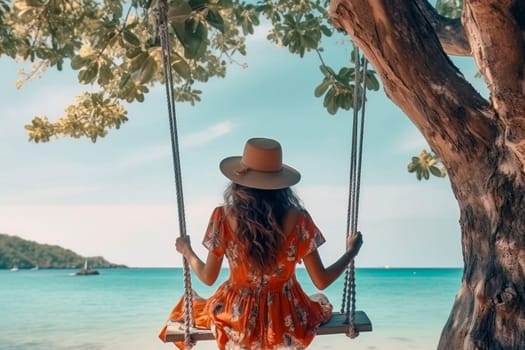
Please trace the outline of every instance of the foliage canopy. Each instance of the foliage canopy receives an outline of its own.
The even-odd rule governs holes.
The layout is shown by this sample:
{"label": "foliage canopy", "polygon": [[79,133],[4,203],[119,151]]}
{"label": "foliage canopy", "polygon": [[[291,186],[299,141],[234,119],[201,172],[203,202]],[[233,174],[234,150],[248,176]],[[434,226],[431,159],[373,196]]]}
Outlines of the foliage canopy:
{"label": "foliage canopy", "polygon": [[[156,26],[157,0],[106,1],[84,0],[16,0],[10,7],[5,0],[0,0],[0,30],[4,39],[0,43],[0,54],[33,63],[33,70],[23,75],[19,85],[51,67],[61,70],[67,62],[77,72],[79,83],[92,87],[96,91],[81,93],[67,109],[65,115],[52,122],[45,116],[36,116],[27,128],[30,140],[43,143],[54,136],[89,137],[93,142],[107,134],[108,129],[120,127],[128,118],[123,102],[143,102],[152,85],[163,81],[161,70],[161,48]],[[229,0],[170,0],[168,13],[172,62],[176,100],[193,104],[201,100],[202,91],[195,88],[196,83],[203,83],[214,77],[225,77],[228,64],[236,63],[238,55],[246,55],[246,39],[263,20],[272,24],[267,38],[276,44],[288,48],[290,52],[302,56],[311,51],[322,53],[322,39],[332,35],[333,30],[329,23],[325,2],[304,0],[296,1],[262,1],[253,4]],[[316,95],[325,95],[324,104],[332,115],[340,108],[349,109],[351,105],[346,97],[353,94],[353,68],[342,69],[337,73],[323,63],[321,67],[325,77]],[[368,87],[377,90],[380,84],[370,71]]]}

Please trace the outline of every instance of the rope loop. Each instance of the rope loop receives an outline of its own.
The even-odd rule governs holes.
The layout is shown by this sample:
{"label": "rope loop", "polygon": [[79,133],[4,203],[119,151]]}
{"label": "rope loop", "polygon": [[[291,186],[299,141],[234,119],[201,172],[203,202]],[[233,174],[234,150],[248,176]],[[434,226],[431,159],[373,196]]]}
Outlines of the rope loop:
{"label": "rope loop", "polygon": [[350,325],[346,334],[349,338],[354,339],[358,337],[359,336],[359,332],[355,326],[356,325]]}

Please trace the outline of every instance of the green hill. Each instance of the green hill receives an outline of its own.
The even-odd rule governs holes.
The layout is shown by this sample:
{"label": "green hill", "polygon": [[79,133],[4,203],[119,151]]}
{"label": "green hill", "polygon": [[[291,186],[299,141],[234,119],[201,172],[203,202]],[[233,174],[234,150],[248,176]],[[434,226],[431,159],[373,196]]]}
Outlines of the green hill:
{"label": "green hill", "polygon": [[8,269],[16,266],[21,269],[34,268],[32,267],[45,268],[82,268],[86,259],[88,259],[89,268],[108,268],[125,267],[127,266],[114,264],[107,261],[102,257],[83,257],[70,250],[61,247],[56,245],[41,244],[36,242],[25,240],[19,237],[5,234],[0,234],[0,269]]}

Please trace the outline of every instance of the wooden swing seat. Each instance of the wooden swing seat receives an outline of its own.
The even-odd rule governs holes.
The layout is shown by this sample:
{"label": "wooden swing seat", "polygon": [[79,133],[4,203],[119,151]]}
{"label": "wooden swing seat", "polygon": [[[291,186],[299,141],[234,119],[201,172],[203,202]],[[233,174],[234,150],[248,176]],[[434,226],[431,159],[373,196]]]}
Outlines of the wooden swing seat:
{"label": "wooden swing seat", "polygon": [[[319,327],[317,334],[320,335],[339,334],[348,332],[348,323],[346,323],[346,315],[337,312],[333,314],[330,320]],[[185,337],[183,324],[180,322],[171,322],[167,324],[166,338],[165,342],[183,342]],[[372,325],[370,320],[364,311],[355,311],[355,323],[356,329],[360,332],[368,332],[372,331]],[[194,328],[191,332],[191,336],[195,341],[214,340],[213,334],[210,329]]]}

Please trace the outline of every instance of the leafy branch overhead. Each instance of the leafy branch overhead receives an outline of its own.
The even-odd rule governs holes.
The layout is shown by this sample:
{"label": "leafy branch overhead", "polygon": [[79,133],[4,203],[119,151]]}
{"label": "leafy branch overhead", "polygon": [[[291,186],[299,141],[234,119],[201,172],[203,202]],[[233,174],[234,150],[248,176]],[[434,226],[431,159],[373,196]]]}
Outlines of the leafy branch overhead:
{"label": "leafy branch overhead", "polygon": [[[360,109],[364,101],[362,101],[363,91],[363,82],[366,89],[375,91],[379,90],[380,85],[373,71],[368,69],[364,72],[364,58],[359,55],[361,62],[357,66],[355,62],[357,56],[355,47],[351,55],[353,67],[342,67],[337,74],[332,68],[321,64],[320,69],[324,76],[323,80],[316,88],[314,93],[316,97],[325,96],[323,103],[324,106],[330,114],[336,114],[339,108],[347,110],[353,108]],[[355,84],[356,74],[356,67],[360,67],[358,76],[361,83]],[[354,107],[354,100],[357,105]],[[356,99],[353,98],[356,93]]]}
{"label": "leafy branch overhead", "polygon": [[[31,141],[44,142],[58,136],[87,137],[94,142],[107,134],[109,129],[118,128],[128,119],[125,103],[143,102],[152,85],[163,83],[160,42],[156,29],[157,0],[134,0],[130,1],[108,0],[15,0],[11,2],[0,0],[0,33],[4,39],[0,41],[0,55],[32,62],[33,71],[21,74],[20,86],[52,67],[62,71],[66,63],[77,72],[78,81],[90,89],[77,97],[77,101],[65,109],[65,114],[52,121],[46,116],[36,116],[26,128]],[[327,3],[313,0],[285,1],[266,0],[251,4],[229,0],[169,0],[170,41],[176,100],[193,104],[201,100],[202,93],[195,85],[217,77],[226,77],[227,65],[237,63],[237,57],[246,54],[245,40],[263,20],[272,24],[267,38],[277,45],[287,47],[291,53],[303,56],[308,52],[315,52],[321,57],[323,81],[314,93],[318,96],[325,94],[324,105],[332,115],[340,108],[350,109],[354,100],[345,98],[353,94],[353,67],[343,67],[337,73],[322,61],[322,40],[333,35],[333,29],[328,19]],[[375,90],[379,89],[379,83],[370,70],[367,86]]]}
{"label": "leafy branch overhead", "polygon": [[408,165],[408,172],[416,174],[416,178],[419,180],[423,179],[428,180],[431,175],[438,177],[446,177],[446,172],[445,168],[441,165],[438,157],[434,154],[430,153],[423,149],[418,156],[414,156],[411,161]]}

